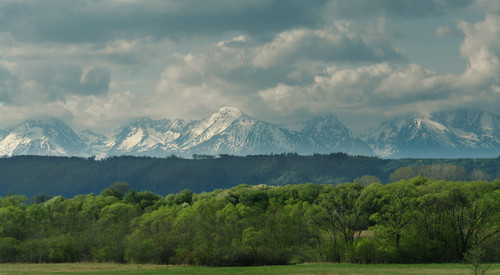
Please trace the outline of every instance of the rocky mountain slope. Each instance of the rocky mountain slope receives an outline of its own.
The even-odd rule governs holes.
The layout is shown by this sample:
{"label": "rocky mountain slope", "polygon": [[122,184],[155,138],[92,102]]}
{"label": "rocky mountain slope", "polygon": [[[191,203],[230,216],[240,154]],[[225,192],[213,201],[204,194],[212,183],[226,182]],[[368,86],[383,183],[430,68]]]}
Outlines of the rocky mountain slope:
{"label": "rocky mountain slope", "polygon": [[224,107],[206,119],[188,121],[180,119],[172,120],[168,119],[156,120],[145,118],[136,120],[104,135],[99,135],[87,129],[78,135],[62,122],[57,120],[37,121],[28,121],[4,130],[0,134],[0,152],[4,155],[27,155],[96,156],[100,158],[111,156],[129,155],[162,157],[174,154],[186,157],[196,154],[230,154],[239,155],[295,152],[303,154],[339,152],[370,155],[374,154],[368,145],[356,137],[333,115],[318,117],[308,122],[302,131],[295,131],[253,118],[236,108]]}
{"label": "rocky mountain slope", "polygon": [[446,111],[430,113],[414,113],[399,117],[383,123],[377,128],[364,136],[364,140],[370,145],[378,156],[394,158],[421,157],[497,157],[500,153],[500,116],[489,112],[461,109],[454,111]]}
{"label": "rocky mountain slope", "polygon": [[304,154],[342,152],[354,155],[375,155],[386,158],[497,157],[500,153],[500,116],[488,112],[468,110],[464,109],[431,113],[412,113],[383,123],[360,138],[356,136],[332,114],[318,116],[305,123],[302,130],[296,131],[250,117],[237,108],[224,107],[209,117],[199,120],[166,119],[156,120],[141,118],[103,135],[87,130],[77,134],[63,122],[56,120],[29,120],[0,131],[0,155],[8,156],[17,155],[95,156],[99,158],[126,155],[163,157],[174,154],[185,157],[203,154],[215,155],[224,154],[242,155],[293,152]]}

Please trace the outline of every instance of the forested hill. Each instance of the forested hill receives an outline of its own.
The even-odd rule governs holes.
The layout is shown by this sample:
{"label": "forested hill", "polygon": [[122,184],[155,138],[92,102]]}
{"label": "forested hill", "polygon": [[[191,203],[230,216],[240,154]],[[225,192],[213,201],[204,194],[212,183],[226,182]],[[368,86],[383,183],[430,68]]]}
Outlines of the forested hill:
{"label": "forested hill", "polygon": [[500,158],[492,159],[411,159],[391,160],[360,156],[349,156],[340,152],[326,155],[303,156],[295,154],[261,155],[244,157],[227,155],[213,156],[196,156],[192,159],[184,159],[173,156],[165,158],[135,157],[115,157],[99,160],[92,158],[25,156],[0,158],[0,195],[13,194],[23,194],[29,196],[42,193],[53,196],[60,195],[68,197],[88,193],[99,193],[113,182],[126,182],[137,191],[146,190],[165,195],[187,189],[197,192],[211,191],[220,188],[228,188],[244,183],[252,185],[259,184],[278,185],[308,183],[331,183],[336,184],[354,181],[365,184],[380,180],[383,183],[409,178],[419,175],[430,178],[452,180],[493,180],[500,177]]}

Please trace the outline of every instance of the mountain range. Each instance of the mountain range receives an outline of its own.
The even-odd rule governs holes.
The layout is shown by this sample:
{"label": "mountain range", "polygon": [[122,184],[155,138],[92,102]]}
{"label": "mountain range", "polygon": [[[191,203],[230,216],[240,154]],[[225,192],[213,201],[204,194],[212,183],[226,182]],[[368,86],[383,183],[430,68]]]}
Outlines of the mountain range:
{"label": "mountain range", "polygon": [[413,113],[388,121],[360,136],[356,136],[332,114],[328,114],[316,117],[305,123],[302,130],[297,131],[250,117],[240,110],[232,107],[224,107],[209,117],[201,120],[164,119],[158,120],[142,118],[104,134],[98,134],[89,130],[77,133],[63,122],[55,119],[43,120],[29,120],[0,131],[0,155],[6,156],[19,155],[38,155],[96,157],[101,158],[124,155],[163,157],[170,155],[189,157],[193,155],[211,155],[228,154],[239,155],[293,152],[304,154],[342,152],[355,155],[379,156],[385,158],[444,158],[467,157],[497,157],[500,153],[500,116],[489,112],[463,109],[430,113]]}

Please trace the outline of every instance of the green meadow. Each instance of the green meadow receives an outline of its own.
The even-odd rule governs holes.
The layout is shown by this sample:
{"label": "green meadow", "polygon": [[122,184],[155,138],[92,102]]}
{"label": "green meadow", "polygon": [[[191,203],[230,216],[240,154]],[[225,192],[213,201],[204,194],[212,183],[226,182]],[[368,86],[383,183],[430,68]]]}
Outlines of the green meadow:
{"label": "green meadow", "polygon": [[[67,263],[63,264],[0,264],[0,274],[115,274],[228,274],[472,274],[472,265],[458,263],[452,264],[311,264],[268,266],[242,267],[215,267],[193,266],[171,265],[149,265],[127,264],[93,263]],[[500,274],[500,264],[490,264],[487,274]]]}

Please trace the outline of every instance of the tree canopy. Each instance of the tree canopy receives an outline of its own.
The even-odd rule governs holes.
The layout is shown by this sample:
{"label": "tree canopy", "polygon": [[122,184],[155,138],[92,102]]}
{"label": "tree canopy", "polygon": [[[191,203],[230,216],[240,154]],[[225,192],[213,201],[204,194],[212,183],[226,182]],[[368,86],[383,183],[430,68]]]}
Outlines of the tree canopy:
{"label": "tree canopy", "polygon": [[480,261],[500,261],[500,181],[446,181],[417,177],[383,185],[375,181],[366,187],[362,183],[324,184],[301,184],[280,186],[243,184],[227,189],[217,189],[211,192],[195,193],[187,189],[164,197],[149,191],[136,191],[123,182],[113,184],[97,195],[89,194],[66,198],[59,196],[34,200],[22,195],[0,196],[0,262],[94,262],[185,264],[219,266],[281,264],[309,262],[392,263],[415,263],[461,261],[475,255],[481,255]]}

